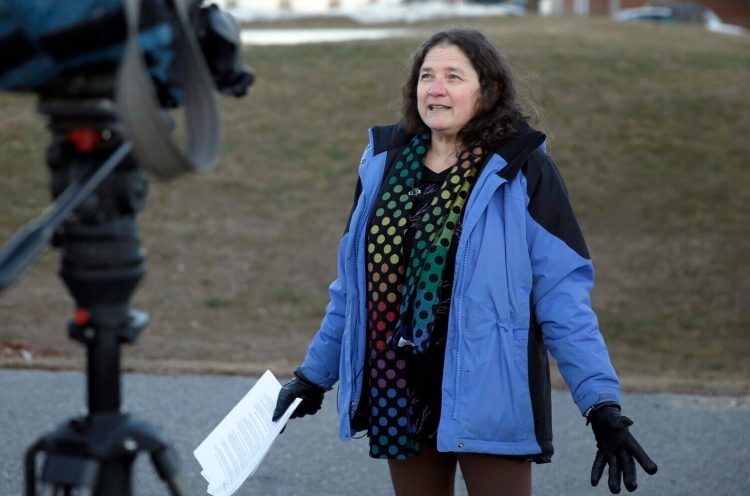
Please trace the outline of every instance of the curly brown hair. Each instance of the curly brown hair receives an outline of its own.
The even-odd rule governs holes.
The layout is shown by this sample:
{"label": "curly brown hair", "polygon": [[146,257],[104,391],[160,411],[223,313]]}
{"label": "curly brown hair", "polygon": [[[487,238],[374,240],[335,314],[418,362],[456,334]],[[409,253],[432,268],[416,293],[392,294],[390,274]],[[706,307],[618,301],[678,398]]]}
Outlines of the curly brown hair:
{"label": "curly brown hair", "polygon": [[481,96],[476,114],[459,133],[457,138],[462,143],[482,143],[493,148],[516,131],[519,123],[526,120],[520,106],[511,72],[505,60],[484,34],[475,29],[465,28],[457,28],[436,33],[429,38],[413,56],[408,80],[403,87],[402,108],[404,126],[407,132],[415,134],[430,132],[418,113],[417,88],[419,73],[428,52],[436,46],[453,45],[460,49],[467,57],[479,76]]}

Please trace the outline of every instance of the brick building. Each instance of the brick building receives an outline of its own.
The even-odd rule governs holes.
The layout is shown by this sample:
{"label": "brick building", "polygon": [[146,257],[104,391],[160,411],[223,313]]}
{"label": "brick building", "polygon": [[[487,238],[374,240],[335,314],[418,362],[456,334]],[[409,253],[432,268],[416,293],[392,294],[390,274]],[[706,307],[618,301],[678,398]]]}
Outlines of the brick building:
{"label": "brick building", "polygon": [[648,5],[691,3],[697,3],[712,10],[725,22],[750,27],[750,0],[646,0],[552,0],[553,12],[578,15],[602,15],[609,16],[621,9],[638,7]]}

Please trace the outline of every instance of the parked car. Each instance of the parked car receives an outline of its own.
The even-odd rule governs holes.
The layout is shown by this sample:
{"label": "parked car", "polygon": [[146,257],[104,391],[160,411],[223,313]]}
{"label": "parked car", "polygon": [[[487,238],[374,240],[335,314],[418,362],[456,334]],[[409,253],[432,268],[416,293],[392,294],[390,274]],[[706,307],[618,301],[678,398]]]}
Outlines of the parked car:
{"label": "parked car", "polygon": [[682,4],[680,5],[670,5],[648,6],[626,9],[617,12],[614,16],[617,21],[632,22],[647,22],[668,24],[673,23],[695,23],[703,25],[705,29],[714,32],[733,35],[747,35],[748,30],[740,26],[724,23],[715,12],[710,9],[702,7],[696,4]]}

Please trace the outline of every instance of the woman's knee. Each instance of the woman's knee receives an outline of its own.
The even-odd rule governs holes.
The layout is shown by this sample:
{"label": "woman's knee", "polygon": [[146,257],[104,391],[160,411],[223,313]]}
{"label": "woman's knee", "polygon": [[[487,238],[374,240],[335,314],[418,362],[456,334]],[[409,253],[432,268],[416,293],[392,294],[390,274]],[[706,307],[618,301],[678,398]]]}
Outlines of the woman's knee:
{"label": "woman's knee", "polygon": [[420,445],[420,454],[405,460],[388,460],[390,475],[396,496],[421,496],[425,495],[454,496],[456,466],[457,464],[455,453],[438,453],[434,442],[425,442]]}
{"label": "woman's knee", "polygon": [[466,453],[458,455],[458,461],[467,489],[469,496],[531,496],[531,463],[512,460],[499,456],[482,454]]}

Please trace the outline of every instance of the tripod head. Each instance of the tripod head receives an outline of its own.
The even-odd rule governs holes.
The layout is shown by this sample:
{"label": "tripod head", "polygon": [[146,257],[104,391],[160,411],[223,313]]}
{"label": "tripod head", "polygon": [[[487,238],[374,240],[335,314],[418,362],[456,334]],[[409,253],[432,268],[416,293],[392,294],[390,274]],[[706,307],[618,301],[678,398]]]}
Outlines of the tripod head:
{"label": "tripod head", "polygon": [[[76,304],[75,317],[69,326],[70,337],[86,345],[91,343],[97,329],[107,329],[114,334],[115,343],[132,343],[148,323],[147,314],[129,309],[129,302],[145,271],[145,255],[139,240],[136,215],[144,208],[148,189],[147,175],[136,164],[130,154],[123,154],[128,146],[119,126],[113,103],[114,73],[106,68],[102,71],[73,76],[72,80],[61,80],[40,97],[39,111],[48,116],[52,140],[47,151],[47,164],[50,170],[52,195],[58,199],[70,189],[77,190],[99,178],[100,182],[57,227],[52,241],[61,251],[60,275]],[[119,376],[119,354],[102,347],[89,356],[89,411],[116,411],[119,407],[119,382],[112,379]]]}

